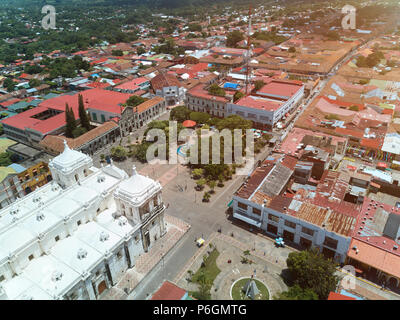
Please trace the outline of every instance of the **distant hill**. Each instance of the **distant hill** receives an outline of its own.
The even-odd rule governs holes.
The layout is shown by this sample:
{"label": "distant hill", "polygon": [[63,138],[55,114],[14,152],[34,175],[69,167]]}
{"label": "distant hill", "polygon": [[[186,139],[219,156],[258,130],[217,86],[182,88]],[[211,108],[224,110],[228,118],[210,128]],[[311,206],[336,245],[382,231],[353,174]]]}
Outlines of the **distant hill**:
{"label": "distant hill", "polygon": [[[259,1],[243,0],[84,0],[84,6],[109,5],[126,5],[143,6],[157,8],[175,8],[193,6],[211,6],[216,4],[231,3],[236,3],[240,4],[253,2],[257,2]],[[2,5],[8,5],[17,7],[22,6],[38,5],[42,6],[46,4],[57,6],[58,5],[82,5],[82,0],[1,0]]]}

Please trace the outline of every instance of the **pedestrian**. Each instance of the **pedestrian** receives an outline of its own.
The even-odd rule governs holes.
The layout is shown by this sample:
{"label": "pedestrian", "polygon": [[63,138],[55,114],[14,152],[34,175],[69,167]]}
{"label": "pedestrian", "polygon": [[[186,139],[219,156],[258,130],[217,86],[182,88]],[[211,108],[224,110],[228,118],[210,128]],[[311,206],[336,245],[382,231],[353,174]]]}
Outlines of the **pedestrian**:
{"label": "pedestrian", "polygon": [[276,263],[278,263],[278,259],[276,259]]}

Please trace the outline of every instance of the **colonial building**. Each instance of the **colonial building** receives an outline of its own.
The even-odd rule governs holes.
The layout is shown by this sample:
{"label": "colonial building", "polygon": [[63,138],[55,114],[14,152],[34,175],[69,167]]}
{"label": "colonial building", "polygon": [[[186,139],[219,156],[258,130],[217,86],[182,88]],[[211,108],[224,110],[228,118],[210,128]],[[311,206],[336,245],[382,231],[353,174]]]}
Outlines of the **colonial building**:
{"label": "colonial building", "polygon": [[[328,188],[339,189],[335,181],[324,180],[317,188],[310,185],[296,185],[292,179],[299,161],[293,157],[277,155],[276,157],[270,157],[259,167],[254,171],[233,196],[233,217],[272,237],[283,237],[285,242],[297,245],[305,249],[313,247],[318,249],[327,257],[342,263],[345,261],[350,244],[352,234],[354,230],[359,209],[357,205],[336,199],[332,196],[326,196]],[[294,188],[301,191],[294,193]]]}
{"label": "colonial building", "polygon": [[236,114],[248,120],[252,120],[255,127],[270,130],[283,118],[293,111],[301,102],[304,95],[304,86],[301,82],[285,80],[276,80],[271,78],[262,88],[250,95],[244,97],[234,103],[228,103],[227,110],[229,114]]}
{"label": "colonial building", "polygon": [[123,136],[125,136],[136,129],[140,128],[166,112],[166,102],[164,98],[157,96],[135,107],[127,106],[121,114],[121,118],[119,121],[119,125]]}
{"label": "colonial building", "polygon": [[90,157],[78,151],[71,150],[65,141],[65,150],[48,164],[54,180],[0,211],[0,299],[98,299],[107,289],[116,284],[127,269],[134,267],[138,256],[149,249],[166,231],[164,216],[165,207],[162,201],[161,186],[158,182],[138,174],[134,167],[131,177],[112,163],[104,167],[95,168]]}
{"label": "colonial building", "polygon": [[184,102],[185,98],[186,89],[179,81],[176,77],[170,74],[166,74],[161,72],[161,73],[152,79],[151,82],[152,87],[156,95],[165,98],[167,105],[173,105]]}
{"label": "colonial building", "polygon": [[187,92],[186,97],[186,104],[189,109],[193,111],[202,112],[206,112],[213,116],[223,118],[228,116],[227,104],[232,100],[225,97],[211,95],[205,88],[204,84],[198,84]]}

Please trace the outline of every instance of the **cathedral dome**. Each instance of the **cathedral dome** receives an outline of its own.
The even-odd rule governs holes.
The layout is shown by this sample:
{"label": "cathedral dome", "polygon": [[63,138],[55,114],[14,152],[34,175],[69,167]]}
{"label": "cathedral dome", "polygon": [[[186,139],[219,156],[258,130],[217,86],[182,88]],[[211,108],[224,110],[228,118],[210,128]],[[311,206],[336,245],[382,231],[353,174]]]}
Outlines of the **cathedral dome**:
{"label": "cathedral dome", "polygon": [[135,205],[139,204],[146,200],[161,189],[161,185],[154,180],[145,176],[138,174],[134,165],[132,176],[128,179],[120,183],[118,187],[115,192],[115,196],[121,198],[127,199]]}
{"label": "cathedral dome", "polygon": [[50,161],[50,166],[62,171],[68,171],[73,170],[77,167],[83,164],[91,163],[92,161],[90,157],[81,152],[74,150],[70,149],[66,141],[64,140],[65,147],[63,152]]}

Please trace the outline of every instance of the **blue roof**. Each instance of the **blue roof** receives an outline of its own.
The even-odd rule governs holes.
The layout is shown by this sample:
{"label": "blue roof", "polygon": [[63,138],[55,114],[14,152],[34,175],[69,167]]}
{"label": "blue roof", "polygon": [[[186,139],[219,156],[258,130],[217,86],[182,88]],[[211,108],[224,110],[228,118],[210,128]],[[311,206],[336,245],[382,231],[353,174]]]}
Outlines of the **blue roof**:
{"label": "blue roof", "polygon": [[237,89],[238,88],[238,84],[232,83],[225,83],[224,85],[224,89],[225,88]]}
{"label": "blue roof", "polygon": [[8,167],[13,169],[18,173],[20,173],[26,170],[26,168],[18,164],[14,163],[8,166]]}
{"label": "blue roof", "polygon": [[350,297],[355,298],[357,300],[364,300],[364,299],[360,297],[350,293],[343,289],[340,292],[340,294]]}

